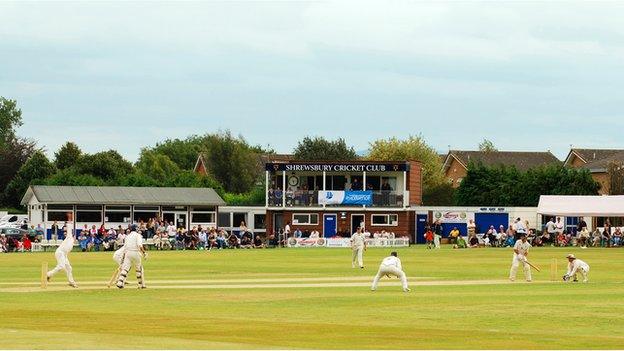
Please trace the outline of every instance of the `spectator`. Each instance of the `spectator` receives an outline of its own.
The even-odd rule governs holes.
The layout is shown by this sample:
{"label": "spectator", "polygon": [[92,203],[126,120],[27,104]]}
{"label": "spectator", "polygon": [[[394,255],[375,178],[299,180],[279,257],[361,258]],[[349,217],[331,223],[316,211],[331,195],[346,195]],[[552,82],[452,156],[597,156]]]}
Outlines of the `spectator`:
{"label": "spectator", "polygon": [[549,221],[546,223],[545,228],[549,238],[553,238],[556,237],[556,225],[554,221],[554,218],[551,217]]}
{"label": "spectator", "polygon": [[450,243],[455,244],[456,244],[457,240],[457,238],[460,234],[460,233],[457,227],[453,227],[453,228],[449,234]]}
{"label": "spectator", "polygon": [[286,238],[290,237],[291,232],[290,221],[288,221],[285,226],[284,229],[283,233],[285,237]]}
{"label": "spectator", "polygon": [[390,195],[393,189],[392,188],[388,182],[388,180],[384,178],[382,182],[381,190],[382,196],[382,201],[383,205],[388,206],[390,203]]}
{"label": "spectator", "polygon": [[590,237],[590,234],[588,230],[586,224],[583,228],[582,226],[581,229],[578,234],[578,244],[582,249],[586,249],[587,247],[587,243]]}
{"label": "spectator", "polygon": [[252,238],[252,234],[249,232],[245,232],[240,240],[240,247],[243,248],[248,248],[246,249],[252,248],[253,244]]}
{"label": "spectator", "polygon": [[566,247],[568,242],[567,237],[564,232],[562,232],[558,234],[557,239],[557,245],[561,247]]}
{"label": "spectator", "polygon": [[606,222],[605,225],[604,229],[602,233],[602,240],[601,245],[604,246],[611,247],[611,241],[610,224],[608,227]]}
{"label": "spectator", "polygon": [[35,225],[31,225],[30,229],[28,231],[28,235],[30,239],[31,237],[34,241],[37,236],[37,232],[34,226]]}
{"label": "spectator", "polygon": [[433,227],[434,237],[434,247],[437,249],[441,248],[440,247],[440,239],[442,238],[443,228],[442,224],[441,224],[440,220],[436,220]]}
{"label": "spectator", "polygon": [[295,228],[294,234],[293,232],[295,238],[300,239],[298,238],[302,238],[302,233],[300,229],[298,227],[296,230]]}
{"label": "spectator", "polygon": [[[457,247],[458,249],[462,249],[467,248],[467,244],[464,238],[460,235],[457,240],[457,244],[453,247]],[[476,234],[472,235],[475,237],[476,237]]]}
{"label": "spectator", "polygon": [[8,251],[8,243],[5,234],[0,234],[0,253],[7,253]]}
{"label": "spectator", "polygon": [[226,234],[224,230],[222,229],[219,233],[216,239],[218,249],[222,249],[227,247],[226,241],[227,241],[225,234]]}
{"label": "spectator", "polygon": [[593,231],[592,236],[592,246],[595,247],[599,247],[601,244],[602,234],[598,228],[597,228]]}
{"label": "spectator", "polygon": [[468,238],[468,247],[471,248],[478,248],[479,246],[479,241],[476,235],[476,234]]}
{"label": "spectator", "polygon": [[492,224],[486,233],[485,232],[484,238],[484,242],[486,238],[487,239],[486,246],[496,246],[498,245],[497,236],[497,232],[494,226]]}
{"label": "spectator", "polygon": [[35,230],[35,240],[36,242],[40,242],[44,239],[45,235],[45,231],[41,224],[38,224]]}
{"label": "spectator", "polygon": [[562,222],[560,217],[557,217],[557,219],[555,225],[555,231],[556,235],[552,237],[553,241],[554,242],[555,242],[557,237],[559,234],[564,232],[564,223]]}
{"label": "spectator", "polygon": [[51,227],[51,240],[57,241],[59,232],[59,227],[57,223],[57,221],[54,221]]}
{"label": "spectator", "polygon": [[79,235],[78,239],[79,245],[81,249],[82,252],[86,252],[88,247],[88,243],[86,233],[87,235],[88,230],[82,230]]}
{"label": "spectator", "polygon": [[614,246],[619,246],[622,241],[622,233],[619,227],[616,227],[616,228],[612,236],[613,247]]}
{"label": "spectator", "polygon": [[434,234],[430,226],[427,226],[426,231],[424,236],[426,241],[427,247],[428,249],[432,249],[434,244]]}
{"label": "spectator", "polygon": [[227,243],[229,248],[239,248],[240,246],[240,242],[238,237],[232,233],[228,238]]}
{"label": "spectator", "polygon": [[[467,226],[468,236],[470,236],[472,234],[476,234],[476,226],[474,220],[470,219],[468,224]],[[490,227],[493,228],[493,226]]]}
{"label": "spectator", "polygon": [[320,234],[318,230],[313,230],[310,235],[310,239],[316,239],[320,238]]}
{"label": "spectator", "polygon": [[515,239],[518,240],[522,235],[526,235],[527,231],[527,228],[520,218],[518,217],[515,221],[513,226]]}
{"label": "spectator", "polygon": [[198,249],[203,250],[207,248],[208,244],[208,236],[205,229],[204,231],[204,229],[199,232],[199,234]]}
{"label": "spectator", "polygon": [[32,247],[32,243],[28,235],[24,234],[22,237],[21,242],[21,246],[20,244],[21,250],[22,252],[27,251],[31,251]]}
{"label": "spectator", "polygon": [[264,248],[264,244],[261,237],[258,235],[256,235],[254,239],[254,243],[253,244],[254,248]]}
{"label": "spectator", "polygon": [[500,225],[499,228],[498,232],[496,234],[497,246],[501,247],[504,246],[505,240],[506,242],[507,235],[506,231],[503,225]]}
{"label": "spectator", "polygon": [[249,231],[247,226],[246,225],[244,221],[241,221],[239,228],[239,233],[240,237],[244,236],[242,235]]}

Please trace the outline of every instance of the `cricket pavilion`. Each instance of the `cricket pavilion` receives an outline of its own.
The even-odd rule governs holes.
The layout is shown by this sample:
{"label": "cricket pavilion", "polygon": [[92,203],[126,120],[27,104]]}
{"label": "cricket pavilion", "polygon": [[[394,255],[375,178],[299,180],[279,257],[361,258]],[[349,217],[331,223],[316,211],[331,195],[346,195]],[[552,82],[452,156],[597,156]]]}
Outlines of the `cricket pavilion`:
{"label": "cricket pavilion", "polygon": [[277,233],[289,223],[292,231],[298,229],[304,232],[318,231],[323,237],[328,238],[337,236],[348,237],[360,226],[372,233],[384,230],[400,236],[412,237],[415,232],[415,223],[414,212],[411,206],[420,206],[422,202],[422,167],[419,161],[400,161],[394,162],[376,161],[318,162],[289,161],[265,163],[266,189],[266,232]]}

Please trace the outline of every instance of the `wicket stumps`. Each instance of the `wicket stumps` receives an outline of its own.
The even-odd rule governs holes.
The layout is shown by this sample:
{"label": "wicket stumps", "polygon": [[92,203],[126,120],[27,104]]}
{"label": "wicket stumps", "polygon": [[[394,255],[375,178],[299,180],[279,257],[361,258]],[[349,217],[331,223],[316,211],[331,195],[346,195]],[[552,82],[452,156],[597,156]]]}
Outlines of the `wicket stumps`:
{"label": "wicket stumps", "polygon": [[48,263],[46,262],[42,262],[41,271],[41,287],[42,289],[46,289],[47,287],[47,281]]}
{"label": "wicket stumps", "polygon": [[551,259],[550,270],[550,280],[553,281],[557,281],[558,273],[558,263],[557,258],[553,258]]}

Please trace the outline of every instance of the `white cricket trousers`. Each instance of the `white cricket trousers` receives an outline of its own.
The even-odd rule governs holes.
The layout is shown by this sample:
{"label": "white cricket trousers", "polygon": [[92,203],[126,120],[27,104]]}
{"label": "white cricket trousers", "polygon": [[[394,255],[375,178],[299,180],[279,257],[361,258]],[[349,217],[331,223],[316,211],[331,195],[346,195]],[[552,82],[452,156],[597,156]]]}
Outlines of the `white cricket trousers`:
{"label": "white cricket trousers", "polygon": [[139,287],[144,287],[144,275],[141,258],[141,255],[139,251],[126,251],[122,264],[117,284],[117,287],[124,287],[127,276],[132,266],[134,266]]}
{"label": "white cricket trousers", "polygon": [[583,282],[587,282],[588,281],[588,277],[589,267],[586,271],[584,268],[581,267],[577,269],[577,273],[576,271],[572,276],[573,280],[577,280],[577,274],[579,273],[581,274],[583,278]]}
{"label": "white cricket trousers", "polygon": [[408,288],[408,284],[406,276],[404,272],[393,265],[384,265],[382,264],[379,269],[378,272],[373,281],[371,289],[376,291],[380,278],[385,275],[389,275],[398,277],[401,281],[403,290],[405,290]]}
{"label": "white cricket trousers", "polygon": [[355,267],[356,263],[357,263],[359,267],[363,267],[363,254],[364,248],[362,247],[358,247],[360,248],[353,248],[352,251],[352,266]]}
{"label": "white cricket trousers", "polygon": [[57,273],[63,269],[66,273],[69,283],[75,283],[72,273],[72,266],[71,266],[67,256],[64,252],[58,251],[54,253],[57,261],[57,266],[48,272],[47,271],[47,276],[50,277],[54,276]]}
{"label": "white cricket trousers", "polygon": [[441,236],[437,234],[434,234],[434,247],[437,249],[441,248],[440,247],[440,242]]}
{"label": "white cricket trousers", "polygon": [[527,281],[532,281],[531,271],[530,267],[526,261],[522,260],[520,260],[517,256],[515,254],[512,260],[512,265],[510,271],[509,279],[512,281],[515,281],[519,265],[522,264],[523,266],[524,274]]}

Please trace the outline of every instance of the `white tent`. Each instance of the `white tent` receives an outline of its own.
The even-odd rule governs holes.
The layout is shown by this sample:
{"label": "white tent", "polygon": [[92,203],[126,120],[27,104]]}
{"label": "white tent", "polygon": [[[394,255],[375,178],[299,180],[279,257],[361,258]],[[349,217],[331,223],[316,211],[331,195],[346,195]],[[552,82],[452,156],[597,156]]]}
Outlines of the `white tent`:
{"label": "white tent", "polygon": [[583,216],[594,217],[624,217],[624,196],[576,196],[542,195],[539,202],[537,214],[548,215],[553,215],[569,217]]}

